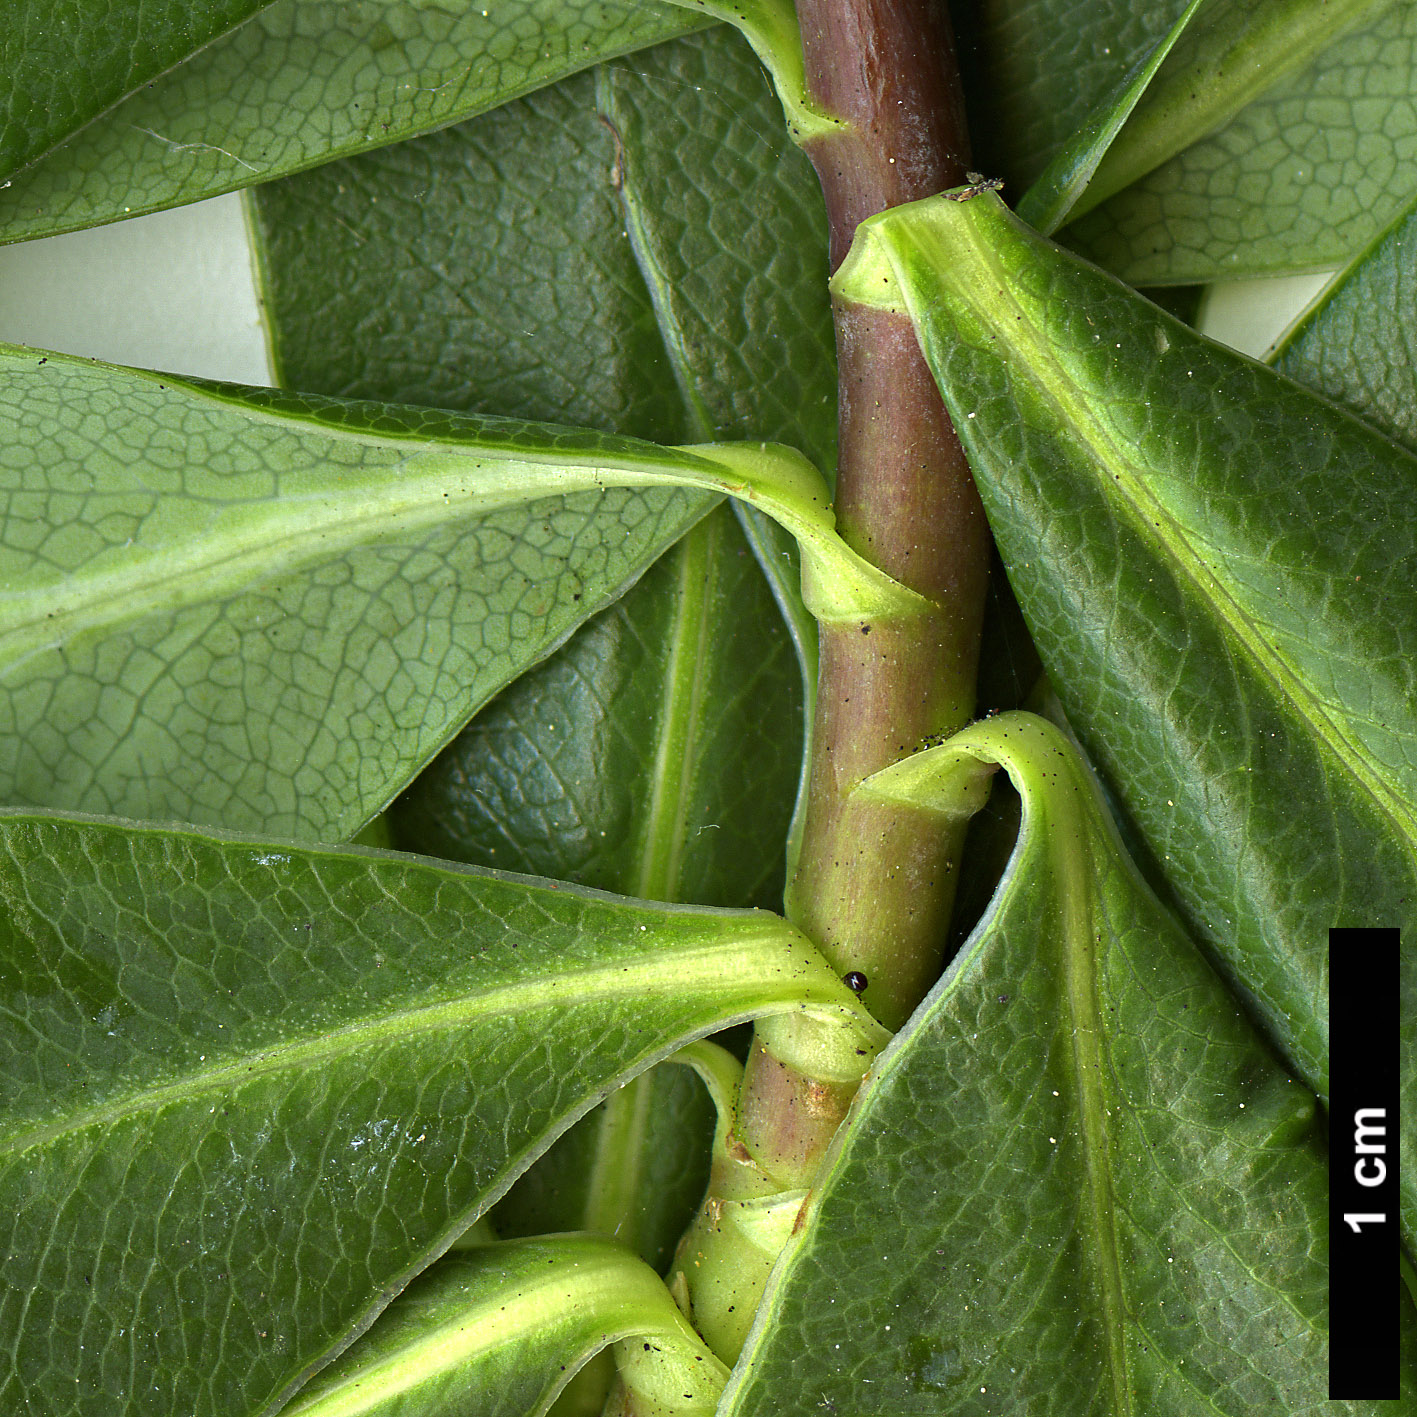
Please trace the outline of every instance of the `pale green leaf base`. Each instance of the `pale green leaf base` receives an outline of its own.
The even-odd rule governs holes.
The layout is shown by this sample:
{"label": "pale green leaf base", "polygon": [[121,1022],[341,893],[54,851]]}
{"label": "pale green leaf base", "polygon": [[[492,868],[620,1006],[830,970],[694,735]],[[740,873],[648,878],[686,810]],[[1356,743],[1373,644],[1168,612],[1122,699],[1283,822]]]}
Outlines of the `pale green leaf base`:
{"label": "pale green leaf base", "polygon": [[526,1417],[544,1412],[550,1400],[590,1357],[612,1345],[655,1351],[663,1370],[661,1379],[677,1380],[676,1411],[687,1417],[710,1417],[728,1373],[691,1330],[655,1274],[617,1244],[589,1237],[566,1235],[500,1243],[443,1261],[413,1283],[363,1338],[284,1409],[286,1417]]}

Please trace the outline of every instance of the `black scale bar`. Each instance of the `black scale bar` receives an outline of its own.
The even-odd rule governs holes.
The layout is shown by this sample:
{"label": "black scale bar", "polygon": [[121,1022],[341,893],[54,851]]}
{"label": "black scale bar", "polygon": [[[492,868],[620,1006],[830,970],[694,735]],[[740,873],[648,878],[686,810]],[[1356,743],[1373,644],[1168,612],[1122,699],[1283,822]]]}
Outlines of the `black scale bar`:
{"label": "black scale bar", "polygon": [[1399,1341],[1398,1124],[1400,936],[1397,928],[1336,928],[1329,930],[1330,1044],[1330,1176],[1329,1399],[1379,1400],[1399,1398]]}

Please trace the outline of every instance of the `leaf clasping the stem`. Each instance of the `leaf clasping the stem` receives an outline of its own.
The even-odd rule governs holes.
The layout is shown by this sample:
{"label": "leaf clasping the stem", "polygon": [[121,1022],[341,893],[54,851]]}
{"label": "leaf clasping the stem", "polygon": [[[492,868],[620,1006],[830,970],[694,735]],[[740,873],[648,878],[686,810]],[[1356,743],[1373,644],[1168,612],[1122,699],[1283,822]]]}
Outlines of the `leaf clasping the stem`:
{"label": "leaf clasping the stem", "polygon": [[849,125],[827,112],[811,98],[806,80],[802,40],[796,9],[791,0],[737,0],[737,4],[717,0],[669,0],[673,4],[723,20],[741,32],[772,77],[785,114],[790,135],[798,145],[842,131]]}
{"label": "leaf clasping the stem", "polygon": [[856,792],[930,812],[942,830],[980,805],[989,777],[1002,765],[1023,798],[1018,840],[990,906],[939,982],[873,1067],[815,1177],[803,1221],[769,1279],[754,1328],[720,1406],[724,1417],[767,1417],[782,1410],[777,1394],[807,1382],[829,1410],[860,1412],[855,1397],[870,1392],[873,1412],[956,1411],[942,1391],[1008,1393],[1019,1409],[1191,1414],[1200,1405],[1229,1417],[1253,1410],[1258,1390],[1271,1411],[1318,1411],[1327,1342],[1320,1235],[1327,1205],[1322,1127],[1314,1094],[1278,1062],[1248,1016],[1127,858],[1091,768],[1057,726],[1027,713],[990,717],[865,779]]}
{"label": "leaf clasping the stem", "polygon": [[727,1378],[727,1369],[699,1340],[651,1268],[613,1240],[577,1234],[495,1242],[437,1264],[397,1298],[372,1330],[314,1380],[285,1411],[288,1417],[388,1417],[415,1410],[424,1415],[474,1410],[501,1414],[544,1412],[575,1372],[601,1349],[613,1345],[621,1374],[643,1411],[673,1412],[674,1417],[711,1417]]}
{"label": "leaf clasping the stem", "polygon": [[1417,535],[1407,511],[1417,490],[1417,463],[1410,451],[1310,390],[1195,332],[1114,278],[1038,235],[989,193],[960,203],[931,198],[866,221],[834,283],[853,298],[907,311],[967,449],[1009,577],[1070,724],[1145,847],[1144,865],[1314,1092],[1327,1095],[1326,932],[1333,925],[1411,925],[1417,892],[1417,736],[1411,667],[1417,639]]}
{"label": "leaf clasping the stem", "polygon": [[[836,536],[826,484],[801,454],[770,444],[675,448],[547,425],[201,383],[0,346],[0,436],[26,471],[0,474],[0,496],[20,497],[27,518],[59,527],[39,554],[17,529],[0,538],[0,673],[15,714],[0,756],[0,799],[137,819],[176,820],[308,840],[346,840],[379,811],[487,700],[631,584],[651,559],[707,510],[702,493],[736,496],[779,519],[803,544],[810,603],[824,621],[918,612],[926,603],[865,564]],[[399,654],[377,645],[369,626],[427,624]],[[356,728],[367,720],[379,725],[380,754],[364,751]],[[121,703],[132,719],[120,744],[108,727]],[[87,725],[83,733],[56,735],[56,717]],[[329,604],[331,577],[343,587],[336,614]],[[391,568],[413,567],[416,594]]]}

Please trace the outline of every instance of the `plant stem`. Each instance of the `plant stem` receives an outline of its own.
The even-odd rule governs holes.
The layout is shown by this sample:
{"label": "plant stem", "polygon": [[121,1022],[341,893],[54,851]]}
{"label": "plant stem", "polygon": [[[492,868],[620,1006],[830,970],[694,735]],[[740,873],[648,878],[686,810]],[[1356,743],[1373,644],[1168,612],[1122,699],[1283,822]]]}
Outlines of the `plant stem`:
{"label": "plant stem", "polygon": [[[834,307],[840,374],[837,528],[856,552],[929,601],[928,612],[821,626],[819,678],[806,819],[798,865],[788,892],[788,912],[840,970],[867,975],[864,999],[882,1024],[898,1029],[940,973],[963,825],[943,831],[938,818],[901,804],[852,801],[850,793],[865,776],[964,726],[972,714],[991,537],[967,465],[907,317],[836,300]],[[810,99],[847,126],[804,144],[823,185],[830,223],[832,268],[844,258],[859,220],[963,182],[968,152],[953,44],[944,7],[921,0],[798,0]],[[844,1116],[867,1060],[841,1057],[823,1024],[789,1017],[758,1027],[734,1120],[736,1140],[776,1193],[745,1203],[776,1213],[812,1186],[824,1151]],[[731,1199],[713,1188],[677,1257],[673,1284],[721,1357],[735,1359],[774,1250],[758,1266],[743,1256],[759,1239],[756,1229],[740,1237],[729,1224]]]}
{"label": "plant stem", "polygon": [[[972,713],[990,537],[963,454],[906,316],[834,302],[840,375],[840,425],[837,517],[842,536],[863,556],[938,606],[929,622],[823,628],[809,803],[800,860],[789,894],[789,912],[843,971],[860,970],[870,981],[864,1000],[887,1027],[900,1027],[938,974],[952,900],[959,843],[917,814],[850,802],[847,795],[864,776],[966,723]],[[810,97],[849,126],[805,145],[823,186],[829,218],[833,269],[844,259],[858,222],[880,211],[963,182],[969,152],[952,38],[944,6],[925,0],[799,0]]]}
{"label": "plant stem", "polygon": [[[865,776],[965,725],[972,713],[991,542],[987,523],[960,446],[907,317],[837,299],[834,304],[840,376],[837,523],[842,536],[858,553],[932,603],[929,615],[823,626],[807,810],[797,869],[788,889],[787,911],[841,971],[866,975],[864,1001],[888,1029],[901,1026],[940,972],[964,826],[948,831],[913,808],[851,800],[851,791]],[[847,125],[805,145],[822,183],[829,219],[833,269],[844,258],[859,220],[957,184],[965,177],[967,141],[952,37],[944,7],[926,0],[798,0],[810,98]],[[746,1073],[740,1136],[750,1151],[786,1185],[810,1185],[820,1156],[849,1104],[850,1090],[830,1089],[830,1107],[813,1078],[770,1063],[781,1049],[760,1038],[765,1055]]]}

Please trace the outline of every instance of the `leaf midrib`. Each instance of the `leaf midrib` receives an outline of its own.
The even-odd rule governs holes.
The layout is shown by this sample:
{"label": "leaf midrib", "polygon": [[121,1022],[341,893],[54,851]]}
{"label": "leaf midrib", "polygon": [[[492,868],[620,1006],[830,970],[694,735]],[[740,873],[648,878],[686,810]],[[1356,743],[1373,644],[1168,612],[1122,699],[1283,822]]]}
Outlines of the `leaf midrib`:
{"label": "leaf midrib", "polygon": [[[1134,1412],[1126,1370],[1126,1327],[1128,1311],[1115,1221],[1116,1209],[1103,1090],[1102,1013],[1097,991],[1097,960],[1090,921],[1096,916],[1092,839],[1081,820],[1045,829],[1052,869],[1060,885],[1064,986],[1070,1032],[1084,1172],[1085,1204],[1094,1244],[1113,1411],[1121,1417]],[[1083,869],[1068,856],[1083,856]]]}
{"label": "leaf midrib", "polygon": [[[678,558],[673,628],[658,718],[649,813],[641,838],[637,895],[673,901],[682,897],[681,880],[696,744],[702,730],[706,658],[711,628],[708,611],[718,570],[716,553],[721,553],[721,528],[709,519],[697,524],[674,550]],[[603,66],[596,73],[595,102],[615,142],[619,175],[617,191],[632,255],[655,320],[656,331],[682,401],[686,423],[697,442],[713,441],[716,431],[686,352],[687,336],[674,308],[674,282],[658,261],[647,221],[654,208],[641,201],[633,150],[605,112],[618,116],[614,93]]]}
{"label": "leaf midrib", "polygon": [[[1130,465],[1105,424],[1094,417],[1084,404],[1070,397],[1071,380],[1046,340],[1036,343],[1037,359],[1030,364],[1036,386],[1050,400],[1064,425],[1072,428],[1087,451],[1104,467],[1122,467],[1126,476],[1107,480],[1107,495],[1131,514],[1126,517],[1138,537],[1152,546],[1159,561],[1172,563],[1179,579],[1188,581],[1198,596],[1227,612],[1217,618],[1233,632],[1233,640],[1314,731],[1314,736],[1393,825],[1412,855],[1417,856],[1417,820],[1380,776],[1368,769],[1360,744],[1344,731],[1306,685],[1275,651],[1268,649],[1249,616],[1191,546],[1189,539],[1172,515],[1126,471]],[[993,286],[1027,325],[1036,327],[1032,312],[1016,297],[1011,279],[992,250],[979,240],[975,226],[965,223],[960,228],[967,231],[982,268],[991,274]],[[1002,329],[1007,325],[971,294],[971,303],[983,323]],[[1169,539],[1156,533],[1162,523],[1172,531]]]}
{"label": "leaf midrib", "polygon": [[711,600],[719,538],[715,521],[700,521],[672,552],[677,562],[669,650],[657,719],[649,807],[641,838],[637,879],[632,894],[644,898],[671,901],[681,899],[681,878],[688,825],[687,815],[703,714]]}
{"label": "leaf midrib", "polygon": [[[344,1380],[302,1402],[298,1397],[289,1410],[293,1417],[308,1411],[316,1417],[351,1417],[376,1410],[380,1404],[392,1401],[432,1379],[510,1343],[522,1343],[546,1322],[548,1309],[554,1308],[564,1314],[588,1307],[607,1316],[604,1331],[596,1336],[597,1349],[635,1333],[632,1316],[614,1309],[629,1309],[622,1292],[626,1286],[625,1267],[610,1256],[590,1255],[587,1246],[579,1245],[569,1275],[564,1263],[516,1274],[513,1284],[495,1289],[377,1362],[350,1366]],[[579,1358],[585,1350],[579,1347],[573,1357]]]}
{"label": "leaf midrib", "polygon": [[[691,1351],[720,1382],[728,1375],[701,1346],[678,1313],[656,1274],[617,1243],[582,1236],[560,1235],[531,1240],[498,1242],[481,1253],[488,1259],[504,1256],[497,1268],[502,1282],[485,1288],[470,1305],[434,1304],[443,1318],[431,1327],[412,1328],[405,1310],[402,1331],[409,1339],[371,1361],[346,1363],[337,1381],[324,1389],[299,1398],[286,1410],[292,1417],[351,1417],[384,1410],[384,1404],[434,1378],[475,1362],[479,1356],[515,1344],[523,1346],[540,1335],[559,1366],[548,1366],[546,1384],[560,1389],[571,1374],[603,1347],[631,1338],[661,1342],[666,1348]],[[456,1276],[456,1263],[443,1277]]]}
{"label": "leaf midrib", "polygon": [[[223,536],[207,531],[180,550],[154,550],[135,563],[98,572],[71,574],[10,598],[9,613],[0,618],[0,656],[11,672],[33,655],[82,633],[140,618],[158,607],[170,610],[229,597],[260,582],[264,576],[295,573],[338,556],[381,532],[415,531],[490,514],[504,506],[556,499],[578,489],[558,490],[535,497],[510,491],[490,495],[462,508],[430,484],[447,482],[447,470],[430,478],[413,496],[405,483],[373,495],[378,499],[355,513],[343,509],[334,491],[278,499],[255,514],[242,503],[232,503],[228,516],[238,524]],[[291,529],[293,503],[322,504],[328,515],[315,511],[296,529]],[[226,554],[212,554],[222,540],[232,544]]]}
{"label": "leaf midrib", "polygon": [[645,1143],[648,1133],[649,1115],[654,1102],[653,1074],[642,1074],[608,1097],[596,1114],[595,1138],[581,1210],[580,1229],[611,1236],[638,1253],[640,1242],[638,1201],[643,1192],[646,1179]]}
{"label": "leaf midrib", "polygon": [[790,1008],[809,999],[806,981],[798,982],[795,1001],[768,974],[782,974],[782,956],[794,943],[783,930],[757,928],[740,933],[730,950],[719,944],[650,954],[629,965],[621,961],[520,981],[478,994],[351,1022],[309,1039],[263,1048],[59,1120],[0,1137],[0,1157],[16,1155],[68,1135],[260,1077],[342,1059],[366,1046],[464,1028],[489,1014],[504,1017],[550,1007],[588,1004],[632,996],[641,1000],[653,987],[655,974],[663,974],[663,992],[673,998],[698,990],[703,996],[725,995],[742,999],[751,980],[758,983],[758,1003],[744,1003],[745,1012],[771,1001]]}
{"label": "leaf midrib", "polygon": [[[31,657],[77,635],[139,618],[157,608],[173,609],[230,597],[260,582],[264,575],[293,574],[330,560],[374,538],[473,521],[509,507],[527,507],[612,488],[664,488],[719,493],[725,480],[720,469],[679,450],[659,468],[507,458],[476,449],[426,444],[398,461],[378,468],[386,485],[359,487],[362,506],[348,510],[355,493],[349,486],[301,492],[264,501],[233,500],[219,516],[229,520],[227,528],[205,528],[180,550],[158,549],[101,571],[71,573],[21,592],[0,593],[0,658],[8,673]],[[291,529],[291,508],[303,503],[310,509],[299,527]],[[477,475],[487,484],[470,492],[464,482]],[[213,547],[224,541],[231,549],[214,557]]]}
{"label": "leaf midrib", "polygon": [[603,65],[596,69],[595,93],[597,109],[615,141],[619,179],[617,193],[625,220],[625,232],[655,318],[656,330],[670,365],[695,441],[712,442],[716,433],[706,402],[696,386],[694,371],[685,351],[686,335],[675,313],[672,296],[675,284],[656,258],[646,219],[646,206],[640,199],[627,145],[610,115],[618,116],[612,91]]}

